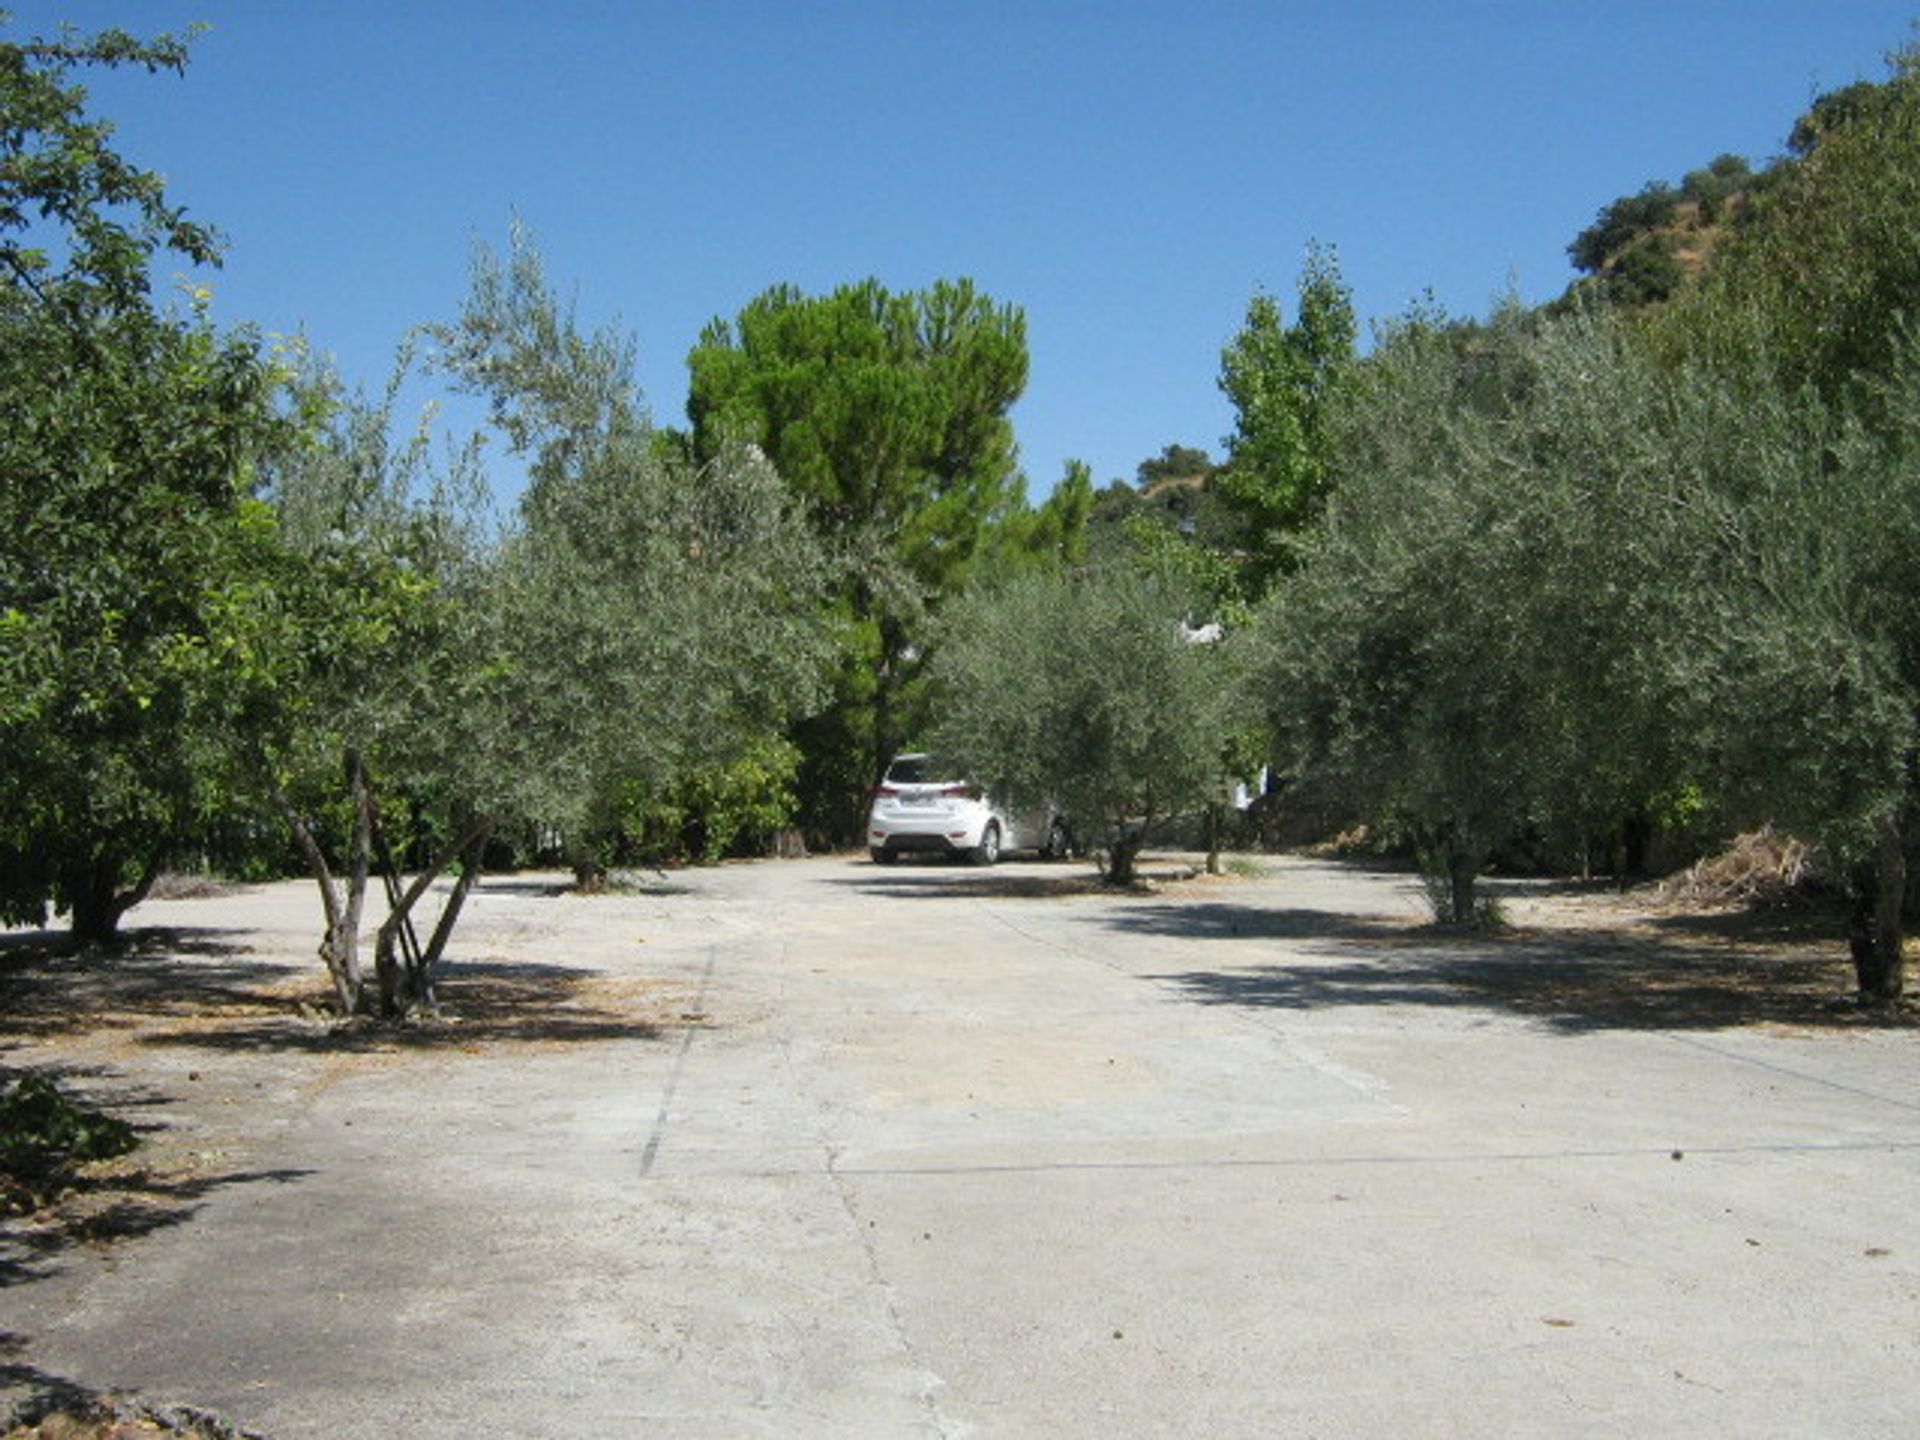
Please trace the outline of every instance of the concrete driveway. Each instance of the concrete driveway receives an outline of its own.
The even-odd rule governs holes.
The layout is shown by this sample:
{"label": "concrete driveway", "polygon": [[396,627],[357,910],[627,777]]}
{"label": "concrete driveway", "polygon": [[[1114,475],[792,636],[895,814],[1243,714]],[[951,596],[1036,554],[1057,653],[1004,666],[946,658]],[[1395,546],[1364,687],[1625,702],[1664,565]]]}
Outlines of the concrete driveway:
{"label": "concrete driveway", "polygon": [[[575,899],[526,880],[492,882],[474,899],[455,962],[538,992],[592,974],[596,1003],[546,1031],[372,1054],[299,1043],[271,1021],[243,1033],[161,1035],[130,1062],[172,1129],[221,1161],[172,1223],[100,1256],[73,1250],[14,1270],[3,1322],[38,1375],[209,1406],[281,1440],[327,1437],[1072,1437],[1911,1436],[1920,1432],[1920,1075],[1913,1031],[1725,1023],[1707,1011],[1513,1003],[1497,982],[1503,967],[1553,965],[1555,944],[1474,946],[1425,935],[1410,880],[1327,864],[1266,860],[1267,875],[1123,898],[1065,891],[1073,868],[1019,863],[987,871],[831,859],[693,871],[658,895]],[[233,900],[150,905],[133,921],[229,939],[205,964],[311,964],[314,903],[300,887],[274,885]]]}

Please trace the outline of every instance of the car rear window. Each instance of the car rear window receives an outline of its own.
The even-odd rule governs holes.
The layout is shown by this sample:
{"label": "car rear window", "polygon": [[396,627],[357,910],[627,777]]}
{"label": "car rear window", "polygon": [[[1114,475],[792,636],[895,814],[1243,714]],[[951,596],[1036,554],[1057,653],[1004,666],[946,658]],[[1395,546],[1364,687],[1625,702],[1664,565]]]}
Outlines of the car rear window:
{"label": "car rear window", "polygon": [[927,755],[897,757],[889,767],[886,778],[889,782],[900,784],[927,784],[936,783],[950,778],[938,757]]}

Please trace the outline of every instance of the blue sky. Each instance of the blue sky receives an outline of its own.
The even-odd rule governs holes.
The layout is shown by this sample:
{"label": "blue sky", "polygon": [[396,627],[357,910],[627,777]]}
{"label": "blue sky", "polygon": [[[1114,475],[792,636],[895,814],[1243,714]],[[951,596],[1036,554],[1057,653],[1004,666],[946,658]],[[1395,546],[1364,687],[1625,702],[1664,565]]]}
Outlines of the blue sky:
{"label": "blue sky", "polygon": [[185,78],[103,74],[88,82],[128,154],[168,175],[175,198],[228,235],[230,260],[214,280],[220,319],[307,334],[351,379],[377,387],[406,328],[456,312],[475,240],[503,249],[512,216],[525,221],[583,318],[636,336],[642,385],[659,423],[684,422],[686,355],[704,325],[781,281],[817,292],[872,275],[899,290],[962,274],[1026,312],[1033,369],[1014,419],[1032,494],[1044,497],[1070,456],[1088,461],[1102,484],[1177,441],[1219,453],[1233,416],[1217,389],[1218,357],[1258,286],[1287,306],[1309,241],[1335,246],[1364,322],[1390,316],[1427,291],[1453,313],[1480,314],[1511,284],[1528,303],[1556,296],[1572,277],[1564,247],[1607,201],[1731,151],[1764,160],[1816,93],[1885,73],[1882,56],[1910,36],[1915,0],[1690,0],[1239,3],[682,0],[682,4],[457,0],[0,0],[15,15],[8,39],[70,24],[150,32],[209,22]]}

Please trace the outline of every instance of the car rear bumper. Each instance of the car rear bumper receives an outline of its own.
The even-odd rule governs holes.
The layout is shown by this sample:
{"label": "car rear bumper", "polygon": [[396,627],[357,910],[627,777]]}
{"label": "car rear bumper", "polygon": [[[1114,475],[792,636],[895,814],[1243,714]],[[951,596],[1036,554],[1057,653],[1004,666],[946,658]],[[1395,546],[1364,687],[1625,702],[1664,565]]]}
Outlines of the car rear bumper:
{"label": "car rear bumper", "polygon": [[979,846],[987,820],[953,815],[940,816],[931,815],[923,817],[897,818],[874,818],[869,827],[869,847],[901,853],[950,853],[971,850]]}
{"label": "car rear bumper", "polygon": [[883,837],[871,836],[869,844],[871,849],[893,854],[931,854],[954,855],[972,848],[944,836],[908,834],[896,834]]}

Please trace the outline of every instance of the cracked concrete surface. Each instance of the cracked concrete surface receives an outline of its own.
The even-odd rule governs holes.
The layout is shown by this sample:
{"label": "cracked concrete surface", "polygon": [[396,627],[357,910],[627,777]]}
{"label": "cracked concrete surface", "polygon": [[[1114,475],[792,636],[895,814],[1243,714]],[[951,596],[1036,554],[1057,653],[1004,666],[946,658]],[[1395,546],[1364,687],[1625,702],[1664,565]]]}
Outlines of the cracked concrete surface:
{"label": "cracked concrete surface", "polygon": [[[1271,861],[1265,878],[1155,897],[1054,893],[1062,868],[1020,864],[982,872],[828,859],[693,872],[662,894],[580,900],[509,882],[479,892],[455,954],[667,984],[654,1032],[353,1057],[170,1042],[113,1061],[148,1085],[195,1064],[205,1089],[172,1085],[166,1115],[254,1179],[210,1190],[189,1219],[103,1255],[65,1254],[0,1294],[36,1368],[92,1386],[208,1405],[275,1436],[1015,1437],[1310,1436],[1910,1436],[1920,1425],[1920,1087],[1911,1031],[1553,1023],[1455,975],[1456,956],[1410,929],[1418,892],[1405,879],[1305,861]],[[263,886],[243,902],[177,902],[133,923],[242,927],[249,950],[303,964],[305,891]]]}

